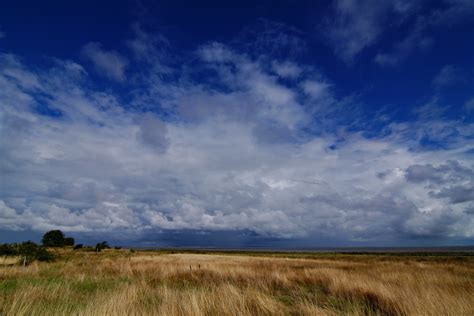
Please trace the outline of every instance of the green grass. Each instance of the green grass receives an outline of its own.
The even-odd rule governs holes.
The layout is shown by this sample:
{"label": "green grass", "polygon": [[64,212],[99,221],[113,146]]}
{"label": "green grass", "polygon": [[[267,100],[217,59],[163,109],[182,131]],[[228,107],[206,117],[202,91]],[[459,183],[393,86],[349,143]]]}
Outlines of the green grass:
{"label": "green grass", "polygon": [[16,278],[12,278],[12,279],[1,280],[0,283],[0,293],[3,295],[8,295],[14,292],[18,287],[18,281]]}

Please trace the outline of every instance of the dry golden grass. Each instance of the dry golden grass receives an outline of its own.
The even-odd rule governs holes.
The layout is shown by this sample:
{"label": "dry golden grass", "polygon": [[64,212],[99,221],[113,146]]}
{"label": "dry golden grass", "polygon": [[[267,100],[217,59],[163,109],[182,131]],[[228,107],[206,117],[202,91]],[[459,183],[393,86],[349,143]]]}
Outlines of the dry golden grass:
{"label": "dry golden grass", "polygon": [[19,263],[20,262],[20,258],[15,256],[2,256],[4,257],[0,257],[0,266],[4,266],[15,265]]}
{"label": "dry golden grass", "polygon": [[420,260],[415,257],[349,256],[315,256],[311,258],[287,258],[280,256],[259,256],[185,253],[177,254],[165,254],[158,252],[131,252],[110,250],[99,253],[64,251],[60,259],[52,263],[34,263],[26,267],[14,266],[0,266],[0,315],[7,315],[457,315],[474,315],[474,262],[471,257],[456,259],[432,259]]}

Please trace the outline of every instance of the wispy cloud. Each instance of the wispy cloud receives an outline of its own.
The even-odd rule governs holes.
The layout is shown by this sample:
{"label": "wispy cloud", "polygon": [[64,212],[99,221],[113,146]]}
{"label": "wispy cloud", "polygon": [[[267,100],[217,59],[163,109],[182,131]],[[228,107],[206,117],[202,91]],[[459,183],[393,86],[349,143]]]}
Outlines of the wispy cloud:
{"label": "wispy cloud", "polygon": [[93,63],[98,74],[106,77],[113,80],[120,81],[125,81],[125,72],[128,64],[128,60],[124,56],[117,52],[112,50],[108,51],[103,49],[101,43],[92,42],[87,44],[83,47],[81,52],[84,57],[88,59]]}
{"label": "wispy cloud", "polygon": [[433,44],[433,39],[428,35],[424,31],[424,19],[420,19],[420,22],[415,24],[412,31],[404,38],[398,42],[394,43],[391,51],[387,52],[381,52],[377,53],[374,59],[374,62],[382,66],[397,66],[403,61],[414,51],[421,51],[421,52],[429,50]]}
{"label": "wispy cloud", "polygon": [[336,53],[347,62],[352,62],[355,57],[365,49],[373,45],[383,33],[386,26],[385,20],[391,14],[398,15],[398,18],[411,14],[413,6],[409,1],[385,1],[365,0],[361,1],[343,0],[335,1],[333,18],[327,21],[326,31],[328,39],[334,48]]}
{"label": "wispy cloud", "polygon": [[287,24],[263,18],[259,18],[254,24],[244,28],[232,43],[235,46],[237,46],[248,54],[255,57],[260,56],[271,56],[276,59],[289,58],[294,58],[304,53],[307,49],[307,43],[304,39],[305,34],[299,29]]}
{"label": "wispy cloud", "polygon": [[274,61],[272,64],[273,71],[279,76],[283,78],[287,78],[294,79],[298,78],[302,73],[303,71],[299,66],[292,62],[286,61],[288,62],[280,62]]}
{"label": "wispy cloud", "polygon": [[339,0],[334,2],[333,11],[326,20],[323,29],[325,36],[337,55],[347,63],[352,63],[361,53],[374,47],[381,42],[389,42],[390,49],[383,49],[376,53],[373,61],[383,66],[396,66],[415,51],[424,51],[430,48],[435,40],[431,31],[435,29],[446,29],[466,21],[474,19],[474,6],[471,1],[457,0],[446,0],[426,6],[422,1],[390,0],[386,1],[364,0],[359,1],[349,0]]}
{"label": "wispy cloud", "polygon": [[462,70],[459,68],[452,65],[445,65],[445,66],[441,68],[439,72],[436,75],[433,80],[433,85],[434,85],[439,88],[458,84],[463,83],[466,81]]}
{"label": "wispy cloud", "polygon": [[465,103],[464,107],[467,112],[470,113],[474,112],[474,98],[470,98],[472,99],[467,100]]}
{"label": "wispy cloud", "polygon": [[407,17],[406,13],[397,18],[404,20],[412,15],[412,23],[406,22],[411,26],[406,34],[400,39],[392,44],[392,48],[378,53],[373,60],[381,66],[396,66],[406,59],[409,55],[417,51],[425,51],[431,48],[435,40],[433,34],[433,30],[440,29],[448,29],[451,27],[470,20],[474,20],[474,6],[471,1],[457,0],[444,0],[430,8],[420,11],[418,10],[421,6],[422,1],[396,1],[393,3],[404,3],[414,8]]}

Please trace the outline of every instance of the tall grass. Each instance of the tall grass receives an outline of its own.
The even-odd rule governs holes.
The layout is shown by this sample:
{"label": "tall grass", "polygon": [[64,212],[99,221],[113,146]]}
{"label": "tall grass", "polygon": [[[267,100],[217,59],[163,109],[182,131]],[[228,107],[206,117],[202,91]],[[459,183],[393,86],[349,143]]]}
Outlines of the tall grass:
{"label": "tall grass", "polygon": [[368,256],[364,259],[347,256],[309,259],[208,254],[163,254],[148,252],[133,253],[112,250],[99,253],[67,252],[55,263],[34,263],[26,267],[14,266],[0,266],[0,314],[11,315],[474,315],[474,261],[469,258],[465,260],[420,260],[408,257],[379,258],[375,256]]}

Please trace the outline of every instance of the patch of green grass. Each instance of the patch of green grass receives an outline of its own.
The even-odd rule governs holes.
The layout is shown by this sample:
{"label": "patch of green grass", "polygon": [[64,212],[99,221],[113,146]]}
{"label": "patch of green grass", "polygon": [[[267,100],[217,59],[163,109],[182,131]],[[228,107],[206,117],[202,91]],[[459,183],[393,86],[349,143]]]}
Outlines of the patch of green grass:
{"label": "patch of green grass", "polygon": [[71,285],[71,289],[76,292],[83,294],[93,293],[100,289],[102,287],[101,283],[103,282],[89,279],[85,279],[85,280],[74,282]]}
{"label": "patch of green grass", "polygon": [[59,278],[62,276],[61,273],[61,269],[63,266],[63,264],[53,263],[55,264],[51,264],[46,267],[45,267],[39,271],[38,276],[44,278],[51,279],[55,278]]}
{"label": "patch of green grass", "polygon": [[49,288],[54,286],[63,285],[65,282],[62,278],[58,277],[37,277],[25,276],[20,279],[21,283],[18,285],[23,286],[28,285],[42,287]]}
{"label": "patch of green grass", "polygon": [[0,293],[5,295],[13,293],[18,287],[18,280],[16,279],[5,279],[7,280],[2,280],[0,283]]}
{"label": "patch of green grass", "polygon": [[286,295],[280,295],[276,297],[278,301],[279,301],[285,305],[290,306],[292,306],[294,303],[294,298],[292,296]]}
{"label": "patch of green grass", "polygon": [[65,315],[74,314],[79,311],[87,307],[87,300],[81,299],[76,296],[58,296],[54,297],[48,297],[36,302],[35,307],[40,315]]}
{"label": "patch of green grass", "polygon": [[70,283],[71,289],[79,294],[93,294],[99,291],[103,292],[108,291],[115,289],[119,287],[124,283],[128,284],[132,281],[125,277],[119,277],[121,278],[103,279],[98,280],[92,279],[86,279],[79,281],[74,281]]}

